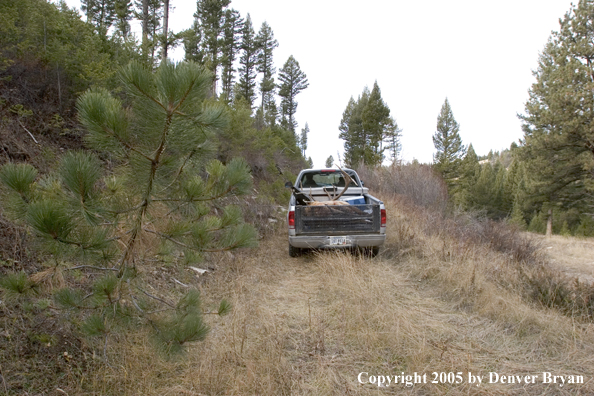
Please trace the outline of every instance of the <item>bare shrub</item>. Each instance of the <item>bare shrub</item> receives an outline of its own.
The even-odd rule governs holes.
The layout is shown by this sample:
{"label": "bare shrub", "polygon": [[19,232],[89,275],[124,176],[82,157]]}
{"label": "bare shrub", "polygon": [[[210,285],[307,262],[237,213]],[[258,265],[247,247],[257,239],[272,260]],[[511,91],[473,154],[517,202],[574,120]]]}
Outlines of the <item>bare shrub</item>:
{"label": "bare shrub", "polygon": [[543,263],[532,268],[523,268],[522,277],[525,281],[528,295],[534,300],[549,308],[553,308],[557,309],[568,316],[591,322],[594,318],[594,285],[584,282],[580,282],[578,278],[571,278]]}
{"label": "bare shrub", "polygon": [[[393,250],[408,252],[418,252],[422,256],[433,256],[439,260],[439,264],[431,264],[419,269],[419,275],[423,278],[429,278],[452,284],[456,290],[468,292],[485,286],[476,286],[477,279],[483,277],[499,287],[503,287],[528,302],[555,309],[568,316],[591,323],[594,318],[594,285],[588,282],[580,282],[578,278],[568,276],[552,266],[543,253],[541,242],[510,224],[489,219],[479,212],[454,212],[446,216],[442,213],[407,202],[400,196],[388,202],[389,207],[398,209],[391,211],[390,238],[394,238],[395,242],[390,241],[384,250],[389,253]],[[482,257],[493,257],[489,259],[478,259]],[[500,253],[504,256],[492,256]],[[387,256],[394,256],[393,252]]]}
{"label": "bare shrub", "polygon": [[532,239],[522,234],[518,228],[502,222],[497,222],[474,213],[462,213],[445,219],[440,223],[432,222],[427,229],[428,232],[434,232],[441,229],[442,233],[453,237],[467,245],[483,245],[495,251],[509,255],[513,261],[520,263],[529,263],[533,264],[542,261],[539,252],[540,244]]}
{"label": "bare shrub", "polygon": [[237,203],[242,209],[244,220],[256,228],[261,239],[262,238],[269,237],[275,234],[279,229],[281,225],[285,226],[284,219],[284,207],[281,206],[268,199],[256,196],[250,196],[239,199],[235,199],[234,203]]}
{"label": "bare shrub", "polygon": [[395,165],[388,167],[370,168],[363,165],[359,167],[358,172],[361,178],[371,190],[377,191],[381,194],[399,195],[406,198],[416,205],[426,208],[430,208],[439,212],[443,212],[447,205],[447,188],[442,178],[434,172],[430,166],[416,163],[411,164]]}

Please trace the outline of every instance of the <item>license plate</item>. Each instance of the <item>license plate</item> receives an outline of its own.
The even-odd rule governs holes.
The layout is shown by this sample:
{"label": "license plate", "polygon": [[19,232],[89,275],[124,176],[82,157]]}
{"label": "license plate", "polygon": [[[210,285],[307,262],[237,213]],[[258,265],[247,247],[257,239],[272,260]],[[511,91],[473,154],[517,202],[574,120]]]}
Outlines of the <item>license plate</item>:
{"label": "license plate", "polygon": [[345,245],[347,244],[347,238],[345,237],[330,237],[330,245],[336,246]]}

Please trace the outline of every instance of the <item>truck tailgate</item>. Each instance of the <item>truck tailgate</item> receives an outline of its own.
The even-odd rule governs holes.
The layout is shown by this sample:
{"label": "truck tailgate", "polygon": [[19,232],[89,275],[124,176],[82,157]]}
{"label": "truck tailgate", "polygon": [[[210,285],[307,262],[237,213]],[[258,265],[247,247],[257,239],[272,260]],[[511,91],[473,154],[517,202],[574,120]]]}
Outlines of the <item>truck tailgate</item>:
{"label": "truck tailgate", "polygon": [[380,205],[355,205],[333,206],[328,205],[314,206],[297,206],[295,209],[295,229],[296,235],[323,235],[359,234],[380,233]]}

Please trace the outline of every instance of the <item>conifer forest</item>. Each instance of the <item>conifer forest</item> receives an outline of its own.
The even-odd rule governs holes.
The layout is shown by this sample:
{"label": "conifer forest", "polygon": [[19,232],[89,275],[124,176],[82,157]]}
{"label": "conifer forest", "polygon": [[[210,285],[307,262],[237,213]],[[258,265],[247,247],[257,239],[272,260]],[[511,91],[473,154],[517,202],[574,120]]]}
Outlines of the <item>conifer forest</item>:
{"label": "conifer forest", "polygon": [[[371,190],[410,200],[404,203],[439,212],[439,219],[456,218],[462,213],[519,233],[594,238],[594,0],[580,0],[562,17],[534,64],[534,82],[520,115],[523,136],[504,150],[477,154],[471,142],[462,141],[455,108],[446,97],[434,120],[432,164],[402,160],[402,131],[376,80],[371,87],[351,87],[359,96],[344,97],[345,110],[335,118],[336,131],[319,131],[298,119],[300,94],[312,84],[294,56],[277,60],[274,25],[253,26],[250,14],[241,15],[229,0],[197,0],[193,24],[174,34],[168,16],[175,0],[82,0],[81,14],[61,0],[1,0],[0,15],[0,394],[59,394],[59,381],[67,377],[73,394],[118,394],[108,390],[92,393],[83,372],[107,372],[125,359],[130,350],[117,345],[133,345],[136,354],[145,345],[164,362],[176,361],[232,325],[227,341],[236,343],[222,361],[234,367],[251,367],[239,358],[248,350],[250,326],[225,319],[247,308],[237,298],[246,288],[233,280],[240,270],[230,265],[215,288],[208,280],[220,267],[252,256],[267,264],[265,251],[285,229],[286,205],[292,192],[284,186],[304,168],[341,167],[356,169]],[[326,163],[314,164],[308,153],[308,137],[329,132],[340,137],[343,147],[328,147]],[[308,337],[318,337],[312,353],[323,355],[325,335],[311,329],[322,322],[309,307]],[[254,385],[242,394],[300,394],[277,378],[271,393]],[[280,358],[266,370],[285,369],[286,361]],[[183,60],[172,60],[173,49],[183,49]],[[399,254],[387,247],[386,259],[399,259]],[[176,292],[164,292],[164,278]],[[400,251],[415,250],[399,240]],[[191,394],[224,394],[220,389]],[[275,340],[279,349],[292,339]],[[412,239],[402,227],[397,235]],[[328,262],[322,275],[335,270]],[[52,378],[49,370],[57,370],[61,377]],[[60,364],[47,363],[59,355]],[[332,306],[335,316],[345,312]],[[270,327],[271,334],[284,331]],[[142,31],[133,33],[135,23]]]}

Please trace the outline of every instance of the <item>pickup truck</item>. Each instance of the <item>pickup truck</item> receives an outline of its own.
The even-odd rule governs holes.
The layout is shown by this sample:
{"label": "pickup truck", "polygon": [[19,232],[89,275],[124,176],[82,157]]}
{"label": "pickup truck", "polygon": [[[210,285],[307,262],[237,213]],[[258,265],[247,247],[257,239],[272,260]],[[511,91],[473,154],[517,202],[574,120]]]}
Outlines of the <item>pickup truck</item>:
{"label": "pickup truck", "polygon": [[361,250],[372,256],[378,255],[379,247],[385,242],[386,232],[386,210],[382,201],[370,195],[355,171],[350,169],[307,169],[301,171],[297,177],[295,185],[288,181],[285,186],[293,190],[289,205],[288,217],[289,241],[289,256],[294,257],[299,256],[305,249],[342,249]]}

